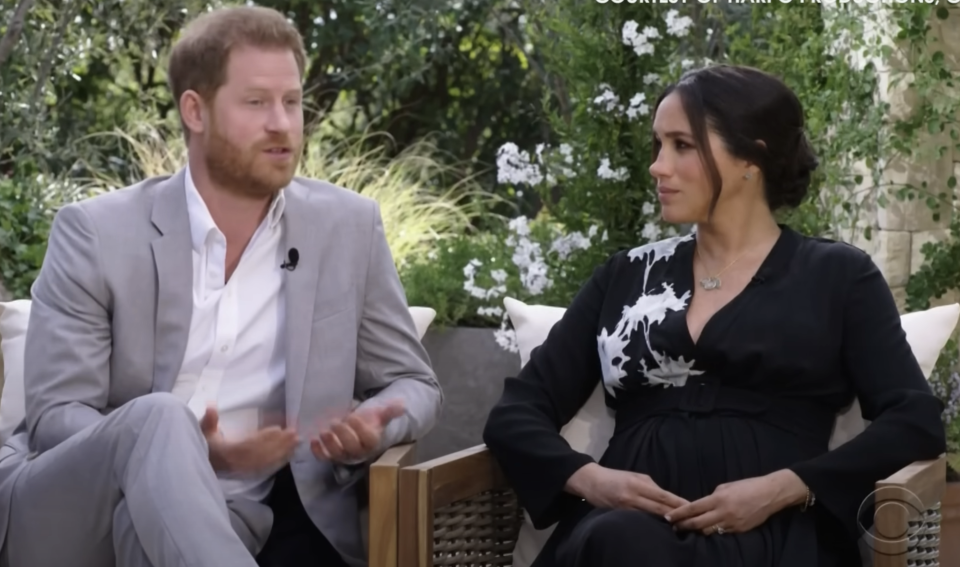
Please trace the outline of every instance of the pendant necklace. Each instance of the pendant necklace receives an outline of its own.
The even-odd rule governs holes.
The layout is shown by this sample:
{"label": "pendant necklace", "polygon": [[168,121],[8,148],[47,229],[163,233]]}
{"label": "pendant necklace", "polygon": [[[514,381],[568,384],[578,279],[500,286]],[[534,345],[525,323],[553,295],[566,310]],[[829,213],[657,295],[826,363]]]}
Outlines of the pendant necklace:
{"label": "pendant necklace", "polygon": [[[707,276],[700,279],[699,282],[702,288],[708,291],[720,289],[722,284],[720,276],[722,274],[739,260],[744,255],[742,254],[737,257],[718,273],[712,276]],[[696,248],[697,255],[705,269],[708,267],[702,256],[698,244]]]}

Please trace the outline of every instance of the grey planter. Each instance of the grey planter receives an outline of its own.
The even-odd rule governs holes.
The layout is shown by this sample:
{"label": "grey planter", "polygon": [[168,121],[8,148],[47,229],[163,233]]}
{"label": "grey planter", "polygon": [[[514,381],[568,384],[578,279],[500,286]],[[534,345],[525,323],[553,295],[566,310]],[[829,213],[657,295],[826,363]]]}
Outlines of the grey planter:
{"label": "grey planter", "polygon": [[502,349],[494,339],[494,329],[482,328],[453,327],[444,329],[430,329],[423,340],[444,393],[445,401],[441,419],[435,427],[418,445],[417,456],[422,461],[440,457],[482,443],[482,431],[490,410],[502,393],[504,378],[516,376],[520,369],[519,354]]}

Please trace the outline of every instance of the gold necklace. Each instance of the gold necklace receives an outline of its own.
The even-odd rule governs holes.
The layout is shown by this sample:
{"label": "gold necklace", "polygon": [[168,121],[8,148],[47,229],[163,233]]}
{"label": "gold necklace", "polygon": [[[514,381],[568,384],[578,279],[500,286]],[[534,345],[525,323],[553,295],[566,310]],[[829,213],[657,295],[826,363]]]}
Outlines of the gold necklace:
{"label": "gold necklace", "polygon": [[[738,261],[746,252],[743,252],[718,273],[713,276],[707,276],[698,280],[702,288],[708,291],[720,289],[722,282],[719,276],[723,273]],[[706,263],[701,254],[699,246],[697,244],[696,249],[697,255],[705,269],[707,269]]]}

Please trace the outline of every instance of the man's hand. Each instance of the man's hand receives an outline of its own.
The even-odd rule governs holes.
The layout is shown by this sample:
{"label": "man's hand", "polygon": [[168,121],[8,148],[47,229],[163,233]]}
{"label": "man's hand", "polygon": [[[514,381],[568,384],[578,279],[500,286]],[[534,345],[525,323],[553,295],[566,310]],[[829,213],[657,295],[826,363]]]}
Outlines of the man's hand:
{"label": "man's hand", "polygon": [[573,474],[568,481],[566,487],[569,492],[584,499],[597,508],[642,510],[662,516],[675,509],[689,504],[688,501],[659,487],[648,475],[632,472],[606,468],[594,463],[590,463],[582,467]]}
{"label": "man's hand", "polygon": [[770,474],[719,485],[712,494],[676,509],[665,516],[679,530],[696,530],[708,535],[716,533],[717,525],[726,533],[740,533],[748,531],[764,523],[771,515],[788,506],[801,503],[805,500],[806,491],[805,484],[789,469]]}
{"label": "man's hand", "polygon": [[200,428],[208,443],[211,463],[215,471],[228,473],[253,474],[283,466],[290,460],[299,441],[298,435],[293,429],[274,426],[263,428],[244,440],[236,442],[226,441],[219,429],[218,410],[209,407],[200,422]]}
{"label": "man's hand", "polygon": [[389,423],[405,413],[404,403],[398,400],[381,406],[373,406],[357,408],[341,419],[335,419],[322,430],[317,437],[311,440],[311,449],[316,458],[347,464],[361,462],[379,447],[384,430]]}

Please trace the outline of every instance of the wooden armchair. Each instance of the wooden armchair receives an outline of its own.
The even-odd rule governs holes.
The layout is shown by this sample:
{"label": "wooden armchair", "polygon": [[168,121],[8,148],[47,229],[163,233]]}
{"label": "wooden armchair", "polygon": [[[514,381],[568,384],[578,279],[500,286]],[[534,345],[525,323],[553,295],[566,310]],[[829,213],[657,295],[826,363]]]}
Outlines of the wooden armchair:
{"label": "wooden armchair", "polygon": [[398,567],[399,484],[400,470],[404,467],[414,465],[416,461],[416,446],[412,443],[395,446],[388,450],[375,462],[370,466],[369,477],[368,555],[370,567]]}
{"label": "wooden armchair", "polygon": [[[486,447],[480,446],[402,469],[400,475],[399,567],[424,567],[445,566],[468,567],[491,566],[510,567],[523,516],[515,496]],[[935,460],[914,463],[877,484],[877,511],[875,529],[878,534],[906,534],[898,538],[871,538],[868,543],[874,554],[874,567],[938,566],[940,515],[938,507],[946,486],[946,458],[942,456]]]}

